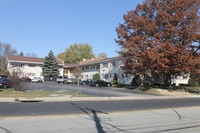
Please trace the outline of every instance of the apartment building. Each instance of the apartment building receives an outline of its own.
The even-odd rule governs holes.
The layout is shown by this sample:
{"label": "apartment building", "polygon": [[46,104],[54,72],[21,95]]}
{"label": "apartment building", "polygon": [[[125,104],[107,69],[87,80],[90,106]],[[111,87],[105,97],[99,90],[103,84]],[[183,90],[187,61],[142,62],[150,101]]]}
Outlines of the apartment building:
{"label": "apartment building", "polygon": [[72,77],[74,77],[73,74],[70,73],[70,70],[76,67],[82,67],[83,73],[82,71],[81,78],[82,80],[87,79],[92,79],[94,74],[98,73],[100,75],[100,79],[113,83],[115,73],[117,75],[118,81],[120,84],[124,84],[129,85],[133,82],[132,81],[133,76],[129,74],[128,74],[123,70],[120,68],[123,64],[122,63],[122,58],[124,57],[114,57],[112,58],[106,58],[108,59],[101,58],[97,58],[88,60],[84,60],[78,64],[64,67],[67,68],[69,71],[67,76],[71,78]]}
{"label": "apartment building", "polygon": [[[42,66],[44,62],[44,58],[27,57],[20,56],[8,55],[7,58],[7,68],[11,75],[11,76],[16,72],[18,72],[18,75],[21,77],[31,77],[29,78],[33,79],[33,77],[39,77],[43,79],[42,72]],[[57,62],[59,67],[60,75],[63,75],[64,71],[63,64],[65,63],[62,60],[57,57],[56,58]]]}
{"label": "apartment building", "polygon": [[[114,75],[117,75],[118,83],[121,84],[131,85],[134,76],[121,69],[122,64],[124,63],[122,61],[123,57],[119,57],[107,58],[106,59],[102,58],[98,58],[87,60],[80,61],[79,64],[70,64],[64,63],[64,61],[57,57],[56,58],[59,67],[60,75],[63,76],[70,78],[74,78],[74,75],[72,74],[72,70],[77,67],[81,67],[83,72],[82,72],[80,77],[82,80],[87,79],[92,79],[94,74],[98,73],[99,74],[101,79],[109,82],[113,83],[114,77]],[[12,75],[12,73],[18,69],[20,69],[21,73],[20,77],[30,77],[31,79],[34,77],[39,77],[43,79],[42,72],[42,66],[44,62],[44,58],[24,57],[18,56],[8,55],[7,59],[7,63],[8,63],[7,67],[11,75]],[[189,74],[185,74],[187,75],[179,76],[175,75],[177,76],[172,75],[172,84],[178,85],[181,84],[187,84],[189,79]],[[159,75],[155,77],[152,76],[147,74],[143,79],[148,82],[153,83],[163,84],[164,82],[163,78]]]}

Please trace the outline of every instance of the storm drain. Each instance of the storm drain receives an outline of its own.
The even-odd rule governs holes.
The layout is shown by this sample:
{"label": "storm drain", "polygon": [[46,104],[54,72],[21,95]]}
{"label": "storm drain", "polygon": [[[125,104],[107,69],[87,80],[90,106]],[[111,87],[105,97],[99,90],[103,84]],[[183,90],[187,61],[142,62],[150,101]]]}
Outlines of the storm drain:
{"label": "storm drain", "polygon": [[43,100],[19,100],[19,102],[43,102]]}
{"label": "storm drain", "polygon": [[14,100],[17,102],[43,102],[45,100],[34,99],[30,99],[32,98],[28,99],[23,99],[25,98],[21,99],[18,99],[18,98]]}

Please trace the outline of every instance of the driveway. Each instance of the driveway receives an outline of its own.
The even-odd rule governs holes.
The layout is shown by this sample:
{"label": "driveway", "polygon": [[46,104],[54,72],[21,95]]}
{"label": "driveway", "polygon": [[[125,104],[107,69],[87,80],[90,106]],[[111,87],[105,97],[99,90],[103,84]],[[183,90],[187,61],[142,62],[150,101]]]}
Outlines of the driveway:
{"label": "driveway", "polygon": [[[148,94],[140,92],[138,92],[134,90],[128,90],[123,88],[107,87],[93,87],[85,85],[81,85],[80,87],[81,91],[81,94],[90,95],[88,96],[103,97],[122,97],[126,96],[139,97],[151,97],[156,95],[154,95]],[[31,83],[27,85],[26,89],[29,90],[49,91],[62,92],[64,92],[75,93],[77,88],[77,84],[67,84],[49,83]]]}

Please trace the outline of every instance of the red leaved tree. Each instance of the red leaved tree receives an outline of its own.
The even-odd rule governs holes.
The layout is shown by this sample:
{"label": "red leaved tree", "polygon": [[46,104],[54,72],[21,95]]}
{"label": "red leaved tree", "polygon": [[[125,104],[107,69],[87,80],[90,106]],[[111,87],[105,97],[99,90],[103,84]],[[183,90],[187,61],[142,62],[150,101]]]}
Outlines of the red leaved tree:
{"label": "red leaved tree", "polygon": [[199,60],[200,53],[199,55],[200,44],[199,46],[200,38],[200,18],[199,14],[200,6],[200,0],[146,0],[141,6],[139,3],[135,10],[129,11],[123,16],[124,20],[124,24],[120,24],[116,29],[118,37],[116,41],[122,48],[127,50],[124,52],[120,52],[121,55],[125,57],[123,69],[128,71],[131,70],[136,74],[143,74],[147,72],[155,73],[163,76],[165,80],[165,85],[170,85],[171,81],[170,76],[175,74],[179,75],[184,73],[188,73],[194,71],[199,74],[198,68]]}

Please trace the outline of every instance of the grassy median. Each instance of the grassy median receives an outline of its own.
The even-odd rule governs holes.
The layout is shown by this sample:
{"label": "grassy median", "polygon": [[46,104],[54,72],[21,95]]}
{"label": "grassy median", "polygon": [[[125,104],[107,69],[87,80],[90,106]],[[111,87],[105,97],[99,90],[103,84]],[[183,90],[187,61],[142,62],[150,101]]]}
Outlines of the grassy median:
{"label": "grassy median", "polygon": [[[11,98],[22,97],[59,97],[69,95],[71,95],[71,97],[76,97],[78,96],[74,93],[59,92],[55,92],[41,91],[16,91],[12,89],[0,89],[0,97],[7,97]],[[87,95],[79,95],[79,97],[90,97]]]}

